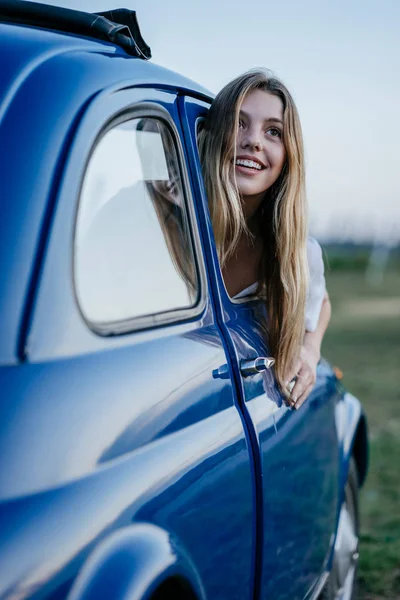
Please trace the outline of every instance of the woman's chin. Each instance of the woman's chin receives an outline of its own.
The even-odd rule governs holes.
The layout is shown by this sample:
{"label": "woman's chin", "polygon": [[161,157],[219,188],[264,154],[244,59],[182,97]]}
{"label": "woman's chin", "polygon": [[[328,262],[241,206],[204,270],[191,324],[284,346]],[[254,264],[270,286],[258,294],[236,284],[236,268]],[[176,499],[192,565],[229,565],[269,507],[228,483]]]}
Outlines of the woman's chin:
{"label": "woman's chin", "polygon": [[237,180],[237,184],[238,190],[242,198],[251,197],[255,197],[264,196],[264,195],[268,188],[261,186],[249,185],[249,182],[242,183],[241,181]]}

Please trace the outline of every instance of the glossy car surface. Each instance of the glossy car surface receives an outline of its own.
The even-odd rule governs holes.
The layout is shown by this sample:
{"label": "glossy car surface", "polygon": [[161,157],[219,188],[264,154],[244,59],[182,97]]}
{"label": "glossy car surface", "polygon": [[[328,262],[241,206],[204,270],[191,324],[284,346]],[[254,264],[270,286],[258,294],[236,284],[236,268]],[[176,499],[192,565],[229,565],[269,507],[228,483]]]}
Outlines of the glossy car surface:
{"label": "glossy car surface", "polygon": [[[303,409],[294,412],[284,404],[270,370],[245,378],[239,369],[242,360],[269,355],[262,327],[265,317],[260,300],[233,301],[227,296],[218,264],[196,146],[196,127],[213,99],[207,91],[190,80],[128,54],[110,42],[23,25],[0,23],[0,101],[1,195],[0,298],[0,598],[74,599],[78,600],[168,598],[227,599],[299,599],[316,597],[332,565],[334,546],[350,460],[354,457],[360,485],[365,478],[367,445],[365,419],[359,401],[345,391],[329,365],[321,360],[316,387]],[[138,140],[150,140],[146,119],[160,127],[160,140],[170,139],[180,180],[197,288],[191,302],[160,311],[111,321],[91,319],[90,310],[107,310],[100,293],[82,302],[86,275],[93,282],[107,261],[111,245],[120,240],[140,239],[145,269],[124,269],[121,289],[133,290],[144,306],[152,304],[154,295],[144,294],[177,270],[160,268],[146,236],[133,219],[125,232],[126,185],[119,188],[118,218],[110,200],[102,209],[100,230],[104,235],[81,261],[86,242],[78,240],[85,207],[85,181],[108,132],[124,138],[132,125]],[[169,280],[157,287],[161,303],[165,301]],[[115,160],[115,173],[124,161],[110,154],[103,170]]]}

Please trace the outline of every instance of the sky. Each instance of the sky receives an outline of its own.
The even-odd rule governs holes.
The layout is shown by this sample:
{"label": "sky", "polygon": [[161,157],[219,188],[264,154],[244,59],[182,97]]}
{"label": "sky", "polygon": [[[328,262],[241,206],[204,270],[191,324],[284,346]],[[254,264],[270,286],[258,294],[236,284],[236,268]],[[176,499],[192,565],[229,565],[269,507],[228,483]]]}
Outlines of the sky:
{"label": "sky", "polygon": [[300,113],[306,150],[307,187],[310,210],[310,225],[312,233],[323,239],[328,237],[364,239],[400,243],[400,120],[397,113],[400,108],[400,0],[287,0],[240,2],[236,0],[204,0],[200,3],[178,0],[47,0],[52,4],[91,12],[121,7],[135,9],[143,36],[152,49],[153,61],[194,79],[215,93],[237,75],[253,67],[267,67],[286,83],[293,95]]}

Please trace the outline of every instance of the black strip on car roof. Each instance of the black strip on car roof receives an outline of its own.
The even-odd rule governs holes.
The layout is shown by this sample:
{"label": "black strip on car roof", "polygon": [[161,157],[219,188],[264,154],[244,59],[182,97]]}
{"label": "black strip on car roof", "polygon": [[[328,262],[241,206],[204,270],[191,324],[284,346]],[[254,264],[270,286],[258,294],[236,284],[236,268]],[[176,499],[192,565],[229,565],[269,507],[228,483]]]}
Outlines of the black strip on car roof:
{"label": "black strip on car roof", "polygon": [[151,59],[151,50],[142,37],[136,16],[136,12],[126,9],[116,9],[98,13],[89,13],[40,3],[21,0],[0,0],[0,21],[21,24],[81,35],[111,42],[121,47],[129,54],[144,59]]}

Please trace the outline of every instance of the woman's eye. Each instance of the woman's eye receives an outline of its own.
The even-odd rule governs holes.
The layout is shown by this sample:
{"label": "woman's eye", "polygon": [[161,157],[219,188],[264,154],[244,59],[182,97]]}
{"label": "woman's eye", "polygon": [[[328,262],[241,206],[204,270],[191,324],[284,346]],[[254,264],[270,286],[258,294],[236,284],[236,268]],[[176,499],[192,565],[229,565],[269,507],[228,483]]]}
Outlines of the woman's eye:
{"label": "woman's eye", "polygon": [[267,130],[267,134],[268,133],[274,137],[282,138],[282,133],[279,129],[275,128],[270,128]]}
{"label": "woman's eye", "polygon": [[239,120],[239,128],[244,128],[245,126],[244,121],[240,119]]}

